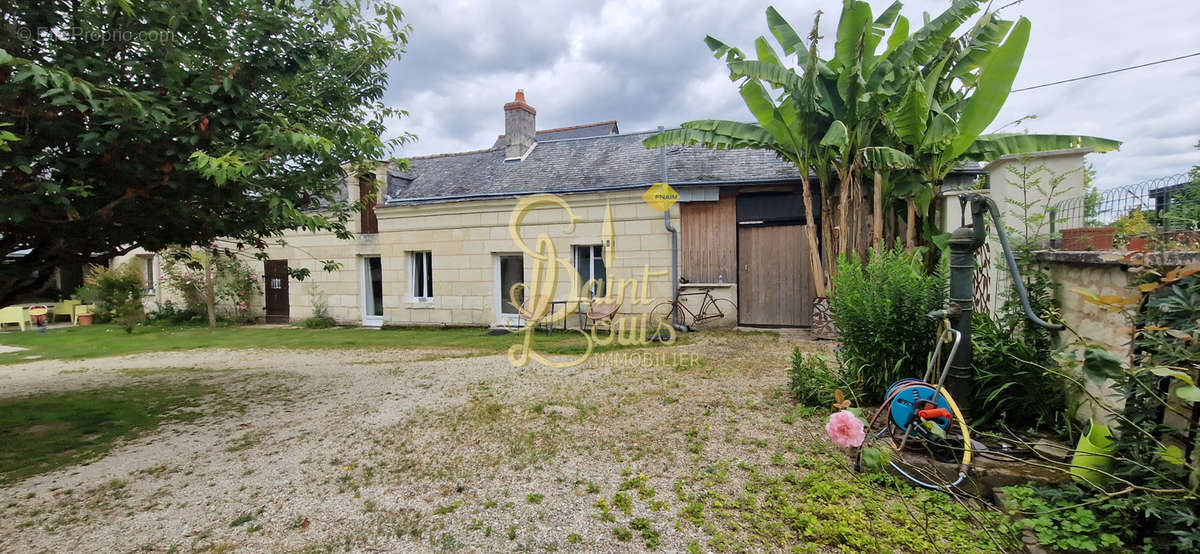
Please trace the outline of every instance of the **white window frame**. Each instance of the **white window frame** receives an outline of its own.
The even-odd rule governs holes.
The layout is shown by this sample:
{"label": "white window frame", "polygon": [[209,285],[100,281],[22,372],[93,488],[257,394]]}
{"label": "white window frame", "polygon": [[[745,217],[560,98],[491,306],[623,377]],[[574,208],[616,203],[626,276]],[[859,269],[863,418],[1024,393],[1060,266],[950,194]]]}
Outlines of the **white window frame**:
{"label": "white window frame", "polygon": [[157,291],[157,261],[155,256],[146,256],[140,255],[135,258],[140,262],[143,281],[143,295],[155,296]]}
{"label": "white window frame", "polygon": [[[581,278],[581,286],[587,283],[588,281],[596,278],[596,274],[597,262],[604,264],[604,245],[598,244],[581,244],[572,246],[572,259],[576,270],[579,274]],[[603,296],[605,292],[604,288],[605,284],[599,284],[599,290],[581,290],[580,295],[584,298],[594,298]],[[584,268],[579,267],[580,256],[578,252],[582,249],[587,249],[588,262],[588,266]],[[605,277],[610,269],[605,266]]]}
{"label": "white window frame", "polygon": [[509,291],[504,290],[503,285],[501,266],[502,259],[507,257],[518,258],[522,258],[522,267],[524,264],[522,253],[516,252],[514,253],[493,253],[494,279],[494,293],[496,300],[496,325],[500,327],[511,328],[518,328],[524,325],[524,321],[520,313],[520,309],[515,313],[503,313],[503,304],[509,301]]}
{"label": "white window frame", "polygon": [[[381,315],[377,316],[368,312],[368,306],[370,298],[373,293],[371,289],[373,285],[371,278],[370,259],[380,259],[380,269],[382,278],[382,256],[369,255],[360,257],[360,280],[362,289],[360,302],[362,314],[362,325],[365,327],[381,327],[385,320],[385,316]],[[384,298],[382,294],[379,300],[382,308]]]}
{"label": "white window frame", "polygon": [[430,302],[434,299],[433,288],[432,251],[410,251],[409,256],[409,287],[410,297],[416,302]]}

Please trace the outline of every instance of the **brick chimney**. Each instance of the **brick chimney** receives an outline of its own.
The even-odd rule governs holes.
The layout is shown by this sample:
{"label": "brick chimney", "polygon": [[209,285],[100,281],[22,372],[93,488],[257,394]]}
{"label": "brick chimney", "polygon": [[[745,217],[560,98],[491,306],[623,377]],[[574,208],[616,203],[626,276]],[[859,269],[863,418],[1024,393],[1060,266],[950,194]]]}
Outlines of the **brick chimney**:
{"label": "brick chimney", "polygon": [[525,96],[523,90],[516,90],[514,101],[504,105],[505,117],[505,159],[518,159],[523,157],[535,143],[536,130],[535,123],[536,110],[525,103]]}

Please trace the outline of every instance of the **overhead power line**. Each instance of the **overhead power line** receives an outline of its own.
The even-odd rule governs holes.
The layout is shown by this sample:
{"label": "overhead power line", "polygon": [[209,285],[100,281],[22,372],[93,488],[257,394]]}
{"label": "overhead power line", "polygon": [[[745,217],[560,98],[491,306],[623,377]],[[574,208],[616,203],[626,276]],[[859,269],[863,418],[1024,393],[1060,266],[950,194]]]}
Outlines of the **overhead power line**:
{"label": "overhead power line", "polygon": [[1010,92],[1020,92],[1072,82],[1131,70],[1180,60],[1193,57],[1200,56],[1200,52],[1180,56],[1141,64],[1083,76],[1017,89],[1010,90]]}

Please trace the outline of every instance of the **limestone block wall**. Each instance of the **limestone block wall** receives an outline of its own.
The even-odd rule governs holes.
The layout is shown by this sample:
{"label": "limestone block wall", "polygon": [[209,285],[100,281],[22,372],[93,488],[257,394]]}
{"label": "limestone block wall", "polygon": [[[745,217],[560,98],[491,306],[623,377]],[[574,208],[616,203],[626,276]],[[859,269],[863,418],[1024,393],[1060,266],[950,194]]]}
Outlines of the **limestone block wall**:
{"label": "limestone block wall", "polygon": [[[303,282],[290,282],[290,317],[297,321],[311,316],[314,297],[323,296],[327,301],[330,315],[342,324],[360,324],[363,316],[363,258],[378,255],[382,265],[384,322],[390,325],[494,325],[499,313],[498,255],[522,255],[526,283],[531,280],[535,264],[531,256],[524,254],[509,233],[509,222],[517,197],[378,207],[379,234],[357,236],[354,241],[342,241],[326,233],[295,233],[285,236],[288,245],[269,249],[271,258],[288,260],[289,268],[307,267],[312,275]],[[521,237],[530,248],[535,248],[538,235],[544,233],[550,237],[557,257],[567,262],[559,266],[554,300],[570,298],[572,246],[602,245],[613,253],[613,263],[606,269],[610,279],[636,281],[625,286],[627,297],[636,286],[638,299],[648,295],[649,303],[626,298],[621,307],[621,314],[647,313],[655,304],[670,297],[670,234],[664,229],[662,213],[654,211],[641,199],[642,190],[563,195],[578,219],[570,229],[568,213],[556,205],[537,208],[524,219]],[[432,252],[434,298],[421,302],[412,295],[411,256],[415,252]],[[602,225],[610,205],[615,236],[610,245],[606,244]],[[324,272],[321,260],[333,259],[343,265],[339,271]],[[670,211],[676,229],[679,225],[677,206]]]}
{"label": "limestone block wall", "polygon": [[[1130,360],[1134,330],[1125,316],[1086,301],[1081,295],[1070,290],[1077,288],[1092,291],[1100,295],[1127,296],[1137,293],[1135,280],[1127,265],[1118,260],[1125,252],[1100,251],[1090,252],[1055,251],[1038,253],[1038,258],[1049,270],[1051,279],[1060,285],[1058,296],[1064,321],[1088,341],[1098,344],[1122,360]],[[1158,266],[1177,267],[1200,261],[1200,252],[1167,252],[1151,255],[1150,263]],[[1116,409],[1124,408],[1124,399],[1111,381],[1100,385],[1087,384],[1087,392],[1107,403],[1109,407]],[[1076,417],[1082,422],[1094,417],[1099,421],[1110,424],[1112,418],[1083,393],[1072,399],[1081,405]],[[1062,341],[1074,341],[1074,336],[1064,332],[1058,337]],[[1168,424],[1186,424],[1167,420]]]}
{"label": "limestone block wall", "polygon": [[[1086,301],[1083,296],[1071,290],[1077,288],[1093,291],[1099,295],[1130,295],[1130,274],[1126,265],[1108,259],[1100,252],[1044,252],[1038,257],[1049,269],[1050,278],[1060,285],[1057,299],[1061,307],[1063,320],[1081,336],[1089,341],[1100,345],[1119,359],[1130,360],[1133,328],[1121,313],[1109,311],[1098,305]],[[1102,399],[1110,408],[1118,410],[1124,407],[1124,399],[1115,389],[1111,380],[1096,385],[1078,375],[1088,394],[1080,393],[1069,400],[1080,405],[1075,417],[1082,423],[1090,419],[1107,424],[1112,423],[1112,416],[1101,406],[1096,404],[1091,398]],[[1066,342],[1073,341],[1074,336],[1065,331],[1060,334],[1059,340]],[[1110,258],[1116,253],[1108,252]]]}

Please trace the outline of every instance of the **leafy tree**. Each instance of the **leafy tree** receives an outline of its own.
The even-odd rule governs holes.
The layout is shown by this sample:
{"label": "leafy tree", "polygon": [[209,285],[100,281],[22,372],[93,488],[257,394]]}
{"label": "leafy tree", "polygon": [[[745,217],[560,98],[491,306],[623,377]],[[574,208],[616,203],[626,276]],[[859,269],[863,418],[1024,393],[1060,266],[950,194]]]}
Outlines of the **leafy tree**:
{"label": "leafy tree", "polygon": [[0,304],[40,285],[54,267],[122,253],[138,245],[154,251],[171,244],[206,245],[220,236],[259,251],[286,229],[324,230],[349,239],[346,223],[360,205],[345,201],[338,188],[346,176],[363,172],[367,160],[380,160],[411,135],[384,141],[385,119],[404,114],[383,104],[387,64],[402,53],[409,33],[400,9],[380,0],[274,1],[251,0],[134,2],[130,0],[24,0],[0,2],[0,180],[0,257]]}
{"label": "leafy tree", "polygon": [[[1181,227],[1192,230],[1200,229],[1200,164],[1190,169],[1191,182],[1183,186],[1171,197],[1167,211],[1163,214],[1163,218],[1169,226]],[[1196,146],[1200,150],[1200,141]]]}
{"label": "leafy tree", "polygon": [[[666,144],[701,145],[711,148],[754,148],[774,150],[801,170],[801,175],[816,175],[822,191],[820,258],[825,271],[813,271],[819,295],[834,272],[833,262],[843,253],[853,252],[861,259],[870,243],[864,230],[873,227],[872,238],[878,246],[883,240],[884,197],[907,198],[909,237],[913,236],[918,215],[934,222],[930,211],[945,176],[963,161],[991,159],[1008,154],[1081,146],[1107,150],[1120,144],[1111,140],[1066,135],[982,134],[1003,106],[1027,45],[1030,23],[1023,18],[1016,22],[1002,20],[993,12],[984,13],[972,28],[956,37],[955,32],[982,8],[979,0],[957,0],[944,12],[910,34],[908,19],[900,15],[901,3],[896,1],[874,18],[867,1],[844,0],[832,59],[819,58],[817,24],[805,41],[773,7],[767,10],[768,27],[786,56],[795,56],[795,65],[786,64],[764,37],[755,40],[755,58],[710,36],[705,40],[716,56],[725,61],[756,124],[711,120],[693,121],[645,140],[647,148]],[[873,186],[869,192],[862,184],[864,172],[873,172]],[[803,183],[806,204],[812,200],[806,178]],[[935,238],[932,224],[925,223],[925,236]]]}

